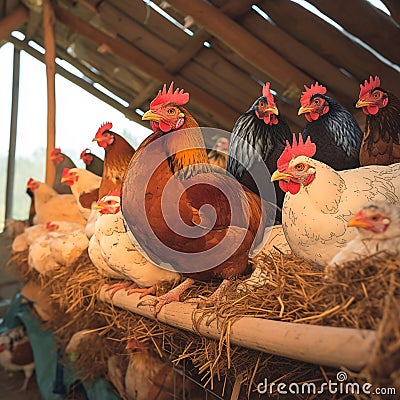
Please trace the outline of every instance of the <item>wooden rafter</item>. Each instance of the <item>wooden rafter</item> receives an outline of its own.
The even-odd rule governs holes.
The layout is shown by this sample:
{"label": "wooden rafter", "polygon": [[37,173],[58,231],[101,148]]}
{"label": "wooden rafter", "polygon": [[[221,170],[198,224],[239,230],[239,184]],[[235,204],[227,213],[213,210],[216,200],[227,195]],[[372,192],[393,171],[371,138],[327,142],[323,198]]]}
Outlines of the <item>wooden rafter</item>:
{"label": "wooden rafter", "polygon": [[389,10],[391,14],[391,16],[400,26],[400,2],[397,0],[383,0],[383,2]]}
{"label": "wooden rafter", "polygon": [[91,40],[99,45],[104,44],[108,45],[112,53],[137,68],[148,76],[162,82],[170,82],[175,80],[176,84],[191,93],[192,101],[200,105],[227,127],[231,127],[238,116],[238,113],[205,92],[184,79],[174,76],[165,70],[162,65],[151,58],[134,47],[119,39],[110,37],[64,9],[57,7],[56,12],[57,19],[66,25],[72,30],[81,35]]}
{"label": "wooden rafter", "polygon": [[400,74],[396,71],[382,62],[371,53],[347,37],[341,32],[317,16],[295,3],[289,0],[265,0],[261,3],[261,6],[275,22],[290,35],[295,37],[315,52],[319,54],[338,68],[344,69],[353,76],[360,82],[367,78],[371,74],[379,74],[390,87],[400,87]]}
{"label": "wooden rafter", "polygon": [[18,28],[22,25],[28,20],[29,16],[29,11],[24,5],[19,5],[15,10],[1,20],[0,21],[0,40],[6,39],[10,33],[14,30]]}
{"label": "wooden rafter", "polygon": [[201,0],[169,0],[169,3],[174,7],[180,10],[183,15],[189,15],[193,17],[197,24],[201,25],[211,34],[216,37],[228,46],[243,58],[282,84],[285,88],[296,87],[300,91],[304,83],[310,83],[312,79],[287,61],[272,49],[255,37],[218,9],[207,3]]}
{"label": "wooden rafter", "polygon": [[[362,40],[395,64],[400,65],[400,29],[389,16],[385,14],[364,0],[335,0],[334,2],[330,0],[307,0],[313,4],[321,11],[337,22],[340,21],[340,25],[350,33],[356,36]],[[353,17],[357,14],[357,18]]]}

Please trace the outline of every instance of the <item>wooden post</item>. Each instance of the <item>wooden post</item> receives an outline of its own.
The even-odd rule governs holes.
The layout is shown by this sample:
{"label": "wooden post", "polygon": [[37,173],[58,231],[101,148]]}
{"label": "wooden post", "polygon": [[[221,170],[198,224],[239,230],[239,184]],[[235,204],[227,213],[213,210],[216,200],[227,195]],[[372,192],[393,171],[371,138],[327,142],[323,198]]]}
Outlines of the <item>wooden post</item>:
{"label": "wooden post", "polygon": [[11,32],[19,27],[28,20],[29,12],[27,8],[21,4],[7,16],[0,21],[0,40],[5,40]]}
{"label": "wooden post", "polygon": [[[283,322],[252,317],[243,317],[232,324],[230,331],[230,343],[247,348],[311,363],[339,368],[345,367],[358,372],[366,365],[372,350],[376,337],[376,331]],[[203,319],[196,323],[195,304],[174,302],[164,306],[157,316],[157,320],[183,330],[187,330],[215,340],[220,339],[221,332],[216,321],[208,323]],[[128,295],[122,290],[116,292],[111,300],[105,286],[101,290],[99,296],[100,300],[111,303],[118,307],[128,310],[151,319],[156,319],[153,306],[144,305],[138,306],[139,294]],[[144,299],[151,299],[152,296],[148,296]]]}
{"label": "wooden post", "polygon": [[46,160],[46,173],[45,182],[51,185],[53,182],[55,174],[55,168],[50,158],[50,153],[55,147],[55,115],[56,111],[55,96],[55,47],[54,28],[55,18],[54,11],[50,2],[50,0],[45,0],[43,6],[43,24],[45,51],[45,59],[47,82],[47,99],[48,103],[47,124],[47,137]]}
{"label": "wooden post", "polygon": [[6,193],[5,216],[6,220],[12,217],[13,199],[14,186],[15,168],[16,139],[17,133],[17,119],[18,115],[19,93],[20,65],[20,50],[14,47],[13,66],[12,101],[10,131],[10,137],[7,172]]}

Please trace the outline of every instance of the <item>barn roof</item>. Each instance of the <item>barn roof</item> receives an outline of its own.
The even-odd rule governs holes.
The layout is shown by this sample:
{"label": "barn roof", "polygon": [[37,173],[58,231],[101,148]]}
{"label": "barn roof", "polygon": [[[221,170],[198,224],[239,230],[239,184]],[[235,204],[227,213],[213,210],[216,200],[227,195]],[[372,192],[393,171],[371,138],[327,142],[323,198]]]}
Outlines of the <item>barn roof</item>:
{"label": "barn roof", "polygon": [[[354,108],[359,92],[359,84],[372,75],[380,75],[383,87],[400,94],[400,2],[396,0],[383,0],[391,15],[386,14],[366,0],[260,0],[167,0],[58,0],[52,3],[55,19],[56,55],[76,67],[85,77],[75,76],[58,65],[56,70],[87,90],[100,95],[130,118],[141,123],[140,112],[148,109],[150,102],[164,82],[173,81],[191,94],[190,109],[201,125],[231,130],[236,118],[249,107],[261,93],[261,85],[268,80],[279,97],[279,109],[286,117],[293,131],[299,131],[306,121],[297,115],[302,87],[317,81],[328,87],[328,94],[348,108],[363,125],[363,114]],[[34,42],[45,48],[42,21],[43,0],[1,0],[0,38],[13,41],[17,46],[40,58],[42,54],[28,44]],[[95,82],[123,100],[116,101],[95,89]],[[20,40],[7,34],[16,29],[25,34],[25,40]],[[309,10],[316,6],[323,17]]]}

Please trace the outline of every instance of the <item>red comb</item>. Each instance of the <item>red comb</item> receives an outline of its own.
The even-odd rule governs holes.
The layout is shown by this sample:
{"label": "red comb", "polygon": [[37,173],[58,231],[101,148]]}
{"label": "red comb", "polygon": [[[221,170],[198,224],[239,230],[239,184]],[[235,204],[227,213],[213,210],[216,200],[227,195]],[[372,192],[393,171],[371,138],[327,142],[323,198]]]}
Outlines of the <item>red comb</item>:
{"label": "red comb", "polygon": [[27,186],[30,186],[34,181],[34,179],[32,178],[30,178],[27,183]]}
{"label": "red comb", "polygon": [[164,84],[163,89],[159,91],[157,95],[154,99],[150,104],[150,110],[154,110],[157,107],[161,105],[170,103],[174,103],[178,105],[183,105],[189,102],[189,93],[184,92],[184,90],[177,88],[174,90],[173,86],[175,82],[171,82],[170,86],[168,90],[166,88],[166,84]]}
{"label": "red comb", "polygon": [[292,159],[302,155],[304,156],[311,157],[316,153],[316,144],[312,143],[309,135],[304,143],[301,133],[299,133],[299,139],[297,144],[296,133],[293,133],[293,142],[292,147],[289,142],[290,141],[286,141],[286,146],[284,150],[279,158],[277,162],[277,166],[279,171],[286,169],[289,163]]}
{"label": "red comb", "polygon": [[59,148],[55,148],[51,151],[50,156],[53,157],[54,157],[58,155],[61,151],[61,149]]}
{"label": "red comb", "polygon": [[108,195],[109,196],[115,196],[120,197],[121,195],[120,191],[118,190],[113,190],[109,192]]}
{"label": "red comb", "polygon": [[80,156],[81,160],[86,154],[91,154],[91,152],[89,148],[84,149],[81,153]]}
{"label": "red comb", "polygon": [[270,82],[266,82],[264,86],[263,87],[262,92],[263,96],[265,96],[269,105],[275,105],[274,97],[272,93],[270,91]]}
{"label": "red comb", "polygon": [[107,123],[103,123],[98,130],[95,136],[96,138],[102,135],[104,132],[109,130],[113,128],[111,127],[113,126],[111,122],[105,122]]}
{"label": "red comb", "polygon": [[64,168],[62,172],[62,177],[67,177],[69,173],[70,168]]}
{"label": "red comb", "polygon": [[360,98],[365,95],[370,91],[380,86],[380,78],[377,76],[376,75],[374,79],[371,75],[369,81],[367,80],[364,81],[364,84],[360,84],[360,91],[359,98]]}
{"label": "red comb", "polygon": [[310,100],[313,95],[318,94],[325,94],[327,90],[325,86],[321,85],[317,82],[315,84],[311,84],[310,88],[308,88],[305,84],[304,86],[305,90],[302,94],[300,99],[300,103],[302,107],[308,105]]}

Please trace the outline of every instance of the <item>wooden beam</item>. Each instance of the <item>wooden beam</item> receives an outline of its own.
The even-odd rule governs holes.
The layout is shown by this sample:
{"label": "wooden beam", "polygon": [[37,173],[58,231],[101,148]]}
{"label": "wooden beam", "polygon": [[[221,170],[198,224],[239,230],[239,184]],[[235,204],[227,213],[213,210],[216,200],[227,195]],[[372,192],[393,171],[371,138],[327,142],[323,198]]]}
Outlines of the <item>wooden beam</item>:
{"label": "wooden beam", "polygon": [[[183,66],[193,58],[203,47],[205,42],[211,40],[211,35],[203,29],[199,29],[195,33],[193,37],[189,38],[186,45],[182,48],[171,58],[163,65],[165,69],[172,74],[175,74],[181,70]],[[221,11],[233,18],[240,16],[251,8],[251,5],[259,1],[249,0],[231,0],[221,7]],[[134,98],[130,104],[131,108],[135,109],[139,107],[151,96],[155,93],[160,86],[161,81],[152,81]]]}
{"label": "wooden beam", "polygon": [[298,69],[277,53],[216,8],[202,0],[169,0],[170,4],[181,11],[185,15],[191,15],[197,23],[201,25],[211,34],[216,37],[237,53],[243,58],[279,82],[286,88],[295,86],[301,91],[303,84],[312,82],[312,78],[307,75]]}
{"label": "wooden beam", "polygon": [[47,137],[46,160],[46,171],[45,182],[50,185],[54,182],[55,170],[54,164],[51,160],[51,152],[55,147],[55,134],[56,130],[55,121],[56,108],[55,97],[55,56],[56,58],[54,33],[55,15],[50,0],[44,0],[43,7],[43,26],[45,50],[45,59],[47,83],[47,100],[48,104],[47,117]]}
{"label": "wooden beam", "polygon": [[[338,30],[317,16],[290,0],[263,0],[260,6],[272,19],[277,24],[289,34],[323,57],[338,68],[342,68],[349,72],[360,83],[369,77],[370,74],[379,74],[381,78],[384,82],[388,82],[388,87],[400,87],[400,74],[396,71],[382,62],[371,53],[344,35]],[[357,14],[352,16],[357,19]]]}
{"label": "wooden beam", "polygon": [[28,21],[29,15],[29,10],[23,5],[21,4],[16,8],[8,15],[1,20],[0,21],[0,41],[6,39],[12,31],[17,29],[26,22]]}
{"label": "wooden beam", "polygon": [[391,14],[391,18],[400,25],[400,2],[397,0],[383,0],[383,2],[389,10]]}
{"label": "wooden beam", "polygon": [[[335,98],[343,103],[342,99],[345,98],[347,102],[353,105],[359,89],[359,83],[354,79],[342,73],[336,66],[332,64],[325,58],[289,34],[278,26],[266,21],[259,15],[254,12],[243,17],[240,22],[244,27],[261,40],[265,40],[277,51],[289,61],[311,76],[314,80],[319,82],[328,86],[329,91],[336,94]],[[294,102],[295,106],[299,107],[299,97]]]}
{"label": "wooden beam", "polygon": [[223,121],[226,126],[232,126],[238,116],[231,108],[209,95],[201,89],[191,84],[187,80],[174,76],[164,69],[162,65],[137,49],[120,39],[115,39],[106,35],[86,22],[76,17],[64,9],[57,7],[55,12],[58,19],[72,30],[81,35],[86,37],[99,45],[104,44],[108,45],[114,55],[119,57],[137,68],[148,76],[159,81],[167,83],[175,81],[176,85],[183,88],[190,93],[192,101],[200,105],[217,119]]}
{"label": "wooden beam", "polygon": [[313,4],[322,12],[341,25],[348,32],[359,38],[396,65],[400,65],[400,30],[397,25],[390,17],[364,0],[334,0],[308,0],[308,2]]}
{"label": "wooden beam", "polygon": [[[148,128],[148,123],[143,122],[139,115],[125,107],[114,99],[109,97],[105,94],[96,88],[86,80],[78,77],[56,64],[56,73],[80,87],[84,90],[113,107],[122,113],[128,118]],[[23,50],[39,61],[44,63],[44,55],[31,47],[24,41],[21,41],[15,38],[11,38],[10,40],[17,49]],[[85,70],[73,58],[69,58],[66,56],[66,60],[77,68],[83,70],[86,76],[90,78],[97,78],[96,81],[106,87],[107,82],[102,82],[95,74]],[[114,90],[115,93],[117,90]]]}
{"label": "wooden beam", "polygon": [[[251,317],[242,317],[233,323],[229,333],[230,343],[254,350],[311,363],[339,368],[344,367],[359,372],[366,364],[369,359],[376,337],[376,331],[283,322]],[[139,294],[128,295],[122,290],[116,292],[112,300],[109,298],[110,291],[106,292],[107,286],[103,286],[99,294],[100,300],[151,319],[156,319],[163,323],[213,339],[218,340],[222,337],[216,317],[210,324],[207,319],[197,317],[196,312],[197,305],[188,303],[173,302],[164,306],[155,318],[154,307],[145,305],[138,306],[139,300]],[[146,301],[154,296],[146,296]]]}

